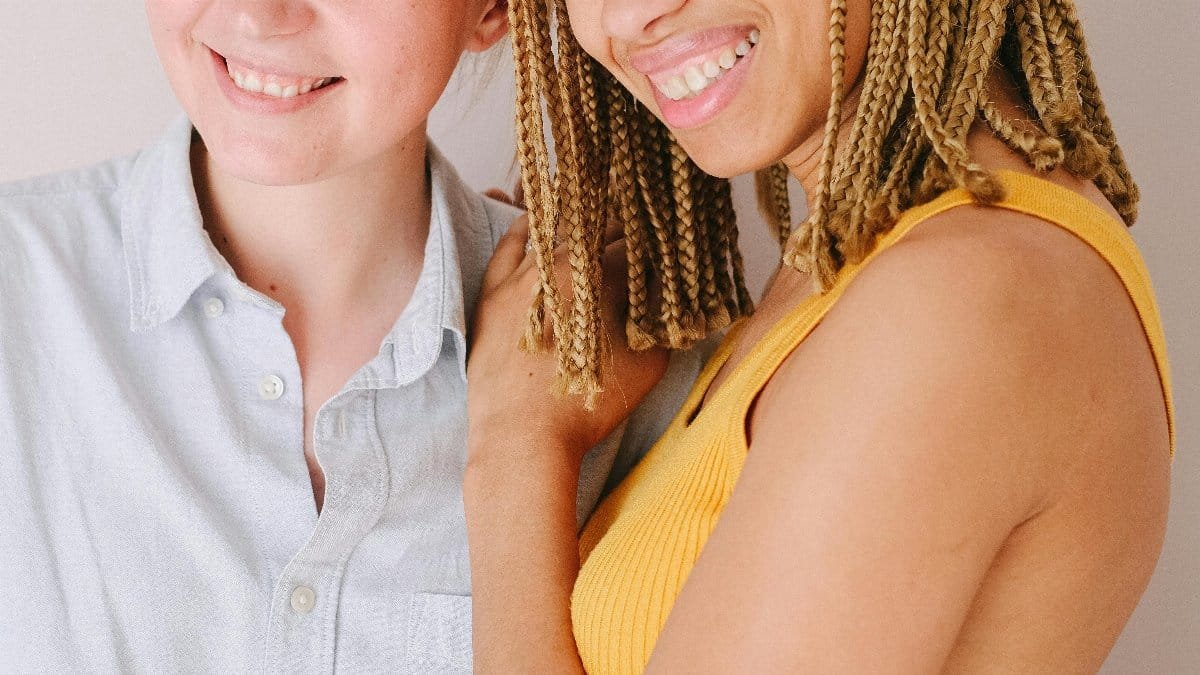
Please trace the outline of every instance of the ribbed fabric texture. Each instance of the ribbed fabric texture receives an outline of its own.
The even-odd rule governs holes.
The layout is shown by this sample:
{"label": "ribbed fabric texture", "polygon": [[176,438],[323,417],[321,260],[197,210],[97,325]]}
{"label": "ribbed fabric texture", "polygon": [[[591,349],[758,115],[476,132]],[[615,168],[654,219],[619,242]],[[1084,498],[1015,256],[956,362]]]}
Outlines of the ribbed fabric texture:
{"label": "ribbed fabric texture", "polygon": [[[580,552],[583,563],[572,597],[572,616],[577,646],[589,674],[642,673],[670,610],[738,480],[747,452],[743,430],[749,405],[787,356],[801,343],[837,301],[861,269],[923,221],[954,207],[974,203],[967,191],[955,190],[905,213],[895,227],[880,239],[873,253],[859,264],[846,267],[829,293],[808,298],[769,331],[697,413],[708,388],[735,345],[740,326],[735,326],[709,361],[680,412],[647,456],[598,508],[581,535]],[[1157,364],[1166,401],[1172,454],[1175,447],[1175,426],[1165,342],[1155,298],[1143,260],[1125,226],[1080,195],[1042,179],[1015,172],[1000,171],[1009,196],[996,207],[1025,213],[1063,227],[1093,247],[1118,273],[1136,307]]]}

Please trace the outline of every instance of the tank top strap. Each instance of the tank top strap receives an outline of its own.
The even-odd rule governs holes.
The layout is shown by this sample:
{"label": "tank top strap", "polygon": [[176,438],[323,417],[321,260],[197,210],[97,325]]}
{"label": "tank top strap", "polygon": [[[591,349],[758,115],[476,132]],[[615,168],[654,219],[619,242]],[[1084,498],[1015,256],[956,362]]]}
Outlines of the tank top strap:
{"label": "tank top strap", "polygon": [[[1014,171],[995,172],[1006,188],[1006,198],[993,206],[1027,214],[1059,226],[1071,232],[1098,252],[1119,276],[1136,308],[1156,363],[1166,404],[1172,456],[1175,448],[1175,420],[1164,334],[1156,301],[1144,261],[1126,227],[1083,196],[1047,180]],[[859,263],[845,266],[827,293],[811,295],[769,329],[706,404],[704,408],[718,408],[722,416],[743,421],[751,403],[788,356],[802,343],[841,297],[859,273],[876,257],[901,240],[919,224],[950,209],[976,203],[966,190],[954,189],[925,204],[906,211],[891,230],[880,237],[872,251]],[[731,349],[722,349],[726,357]]]}

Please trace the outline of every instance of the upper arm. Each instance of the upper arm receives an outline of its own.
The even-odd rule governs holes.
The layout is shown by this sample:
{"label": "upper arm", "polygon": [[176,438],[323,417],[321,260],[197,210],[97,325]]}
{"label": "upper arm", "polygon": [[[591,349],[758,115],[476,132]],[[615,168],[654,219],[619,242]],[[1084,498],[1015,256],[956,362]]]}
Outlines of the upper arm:
{"label": "upper arm", "polygon": [[1072,432],[1073,394],[1059,386],[1067,360],[1048,357],[1060,353],[1063,316],[1054,303],[1027,291],[1039,270],[1018,262],[1007,252],[965,240],[895,247],[866,268],[839,303],[773,377],[758,400],[749,429],[750,453],[731,499],[686,584],[658,644],[652,665],[670,673],[678,663],[701,664],[714,671],[925,672],[941,668],[989,566],[1010,532],[1044,505],[1059,459],[1046,451]]}

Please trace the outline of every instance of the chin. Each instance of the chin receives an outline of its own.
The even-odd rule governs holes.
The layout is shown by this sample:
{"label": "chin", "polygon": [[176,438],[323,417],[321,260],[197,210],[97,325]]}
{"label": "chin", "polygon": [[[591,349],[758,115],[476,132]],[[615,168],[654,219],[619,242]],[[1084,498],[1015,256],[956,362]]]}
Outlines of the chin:
{"label": "chin", "polygon": [[304,163],[297,163],[274,156],[248,156],[244,154],[237,154],[233,156],[224,156],[220,153],[212,153],[213,160],[223,172],[240,180],[257,185],[274,187],[302,185],[318,181],[321,177],[316,169]]}
{"label": "chin", "polygon": [[703,154],[694,154],[689,152],[693,162],[703,171],[712,176],[719,178],[729,179],[770,166],[770,162],[759,163],[755,162],[747,162],[744,158],[728,157],[723,157],[718,154],[711,156]]}
{"label": "chin", "polygon": [[272,143],[257,142],[253,139],[235,139],[239,142],[229,142],[229,138],[211,138],[202,133],[210,159],[222,172],[237,179],[261,186],[289,186],[306,184],[318,181],[323,177],[319,158],[299,151],[294,144],[278,147]]}
{"label": "chin", "polygon": [[780,157],[785,155],[786,151],[772,152],[764,150],[759,151],[744,144],[744,136],[740,138],[742,145],[702,142],[698,139],[690,138],[683,134],[677,134],[680,143],[691,159],[703,172],[718,178],[731,178],[768,167],[778,162]]}

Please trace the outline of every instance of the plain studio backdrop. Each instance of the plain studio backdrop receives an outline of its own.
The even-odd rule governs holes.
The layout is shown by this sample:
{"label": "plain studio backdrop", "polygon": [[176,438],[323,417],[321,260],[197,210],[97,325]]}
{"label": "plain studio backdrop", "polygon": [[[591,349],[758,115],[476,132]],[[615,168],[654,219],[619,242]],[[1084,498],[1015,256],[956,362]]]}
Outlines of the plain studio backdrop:
{"label": "plain studio backdrop", "polygon": [[[1200,170],[1200,111],[1195,98],[1200,68],[1200,1],[1080,0],[1079,4],[1108,109],[1144,198],[1139,222],[1132,230],[1152,272],[1166,328],[1175,384],[1179,439],[1169,526],[1165,547],[1153,581],[1103,670],[1107,673],[1193,673],[1200,669],[1200,442],[1200,310],[1200,285],[1194,273],[1200,252],[1200,231],[1195,222],[1200,209],[1200,187],[1194,178]],[[0,181],[81,166],[135,150],[156,138],[178,109],[154,56],[141,4],[135,0],[0,0],[0,63],[9,77],[6,92],[0,96]],[[511,64],[504,44],[492,53],[467,59],[432,118],[430,134],[470,184],[480,188],[510,186],[514,179]],[[754,211],[752,180],[742,176],[735,184],[750,284],[760,291],[779,254]]]}

